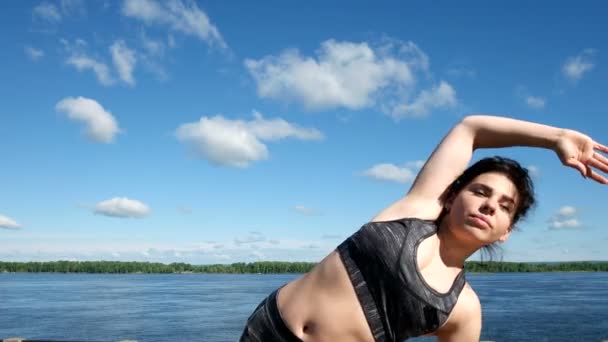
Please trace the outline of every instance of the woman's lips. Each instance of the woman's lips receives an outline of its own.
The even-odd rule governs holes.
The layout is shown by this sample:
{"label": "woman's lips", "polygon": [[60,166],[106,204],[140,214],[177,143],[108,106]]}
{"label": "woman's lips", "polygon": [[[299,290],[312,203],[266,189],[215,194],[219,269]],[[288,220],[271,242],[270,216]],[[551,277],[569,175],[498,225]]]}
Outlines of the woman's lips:
{"label": "woman's lips", "polygon": [[482,218],[478,216],[474,215],[470,215],[470,220],[473,224],[475,226],[485,229],[489,229],[491,228],[488,222]]}

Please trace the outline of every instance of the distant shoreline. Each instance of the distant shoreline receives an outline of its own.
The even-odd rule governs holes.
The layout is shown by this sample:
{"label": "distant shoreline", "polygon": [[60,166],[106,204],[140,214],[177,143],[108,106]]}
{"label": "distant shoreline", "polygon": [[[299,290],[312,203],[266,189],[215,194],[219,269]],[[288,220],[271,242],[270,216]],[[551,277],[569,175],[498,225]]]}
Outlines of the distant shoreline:
{"label": "distant shoreline", "polygon": [[[305,273],[311,270],[317,263],[302,262],[260,261],[261,262],[204,265],[194,265],[183,263],[173,263],[169,264],[145,262],[93,261],[50,261],[48,262],[0,262],[0,273],[75,273],[98,274],[290,274]],[[525,272],[608,272],[608,261],[554,262],[541,263],[499,262],[490,261],[486,262],[470,261],[465,263],[465,270],[469,273],[502,273]]]}

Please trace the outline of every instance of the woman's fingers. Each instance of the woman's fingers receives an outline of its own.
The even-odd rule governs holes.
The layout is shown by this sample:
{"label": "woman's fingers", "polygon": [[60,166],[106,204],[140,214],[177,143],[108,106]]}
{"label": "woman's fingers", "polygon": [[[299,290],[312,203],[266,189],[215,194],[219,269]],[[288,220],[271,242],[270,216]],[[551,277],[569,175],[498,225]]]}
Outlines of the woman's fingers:
{"label": "woman's fingers", "polygon": [[600,175],[594,171],[590,168],[589,168],[587,173],[588,177],[602,184],[608,184],[608,179]]}
{"label": "woman's fingers", "polygon": [[[593,156],[592,160],[596,160],[604,165],[608,166],[608,158],[604,157],[602,154],[595,152],[593,152]],[[605,172],[607,171],[601,170]]]}
{"label": "woman's fingers", "polygon": [[594,158],[594,159],[589,160],[587,164],[603,172],[608,173],[608,164],[603,163]]}
{"label": "woman's fingers", "polygon": [[596,142],[595,141],[594,149],[600,150],[601,151],[605,153],[608,153],[608,147],[605,146]]}
{"label": "woman's fingers", "polygon": [[602,154],[595,152],[594,151],[593,158],[606,165],[608,165],[608,158],[604,157]]}
{"label": "woman's fingers", "polygon": [[566,161],[566,165],[576,169],[580,172],[583,177],[586,177],[586,175],[590,169],[590,168],[587,167],[581,162],[575,158],[572,157]]}

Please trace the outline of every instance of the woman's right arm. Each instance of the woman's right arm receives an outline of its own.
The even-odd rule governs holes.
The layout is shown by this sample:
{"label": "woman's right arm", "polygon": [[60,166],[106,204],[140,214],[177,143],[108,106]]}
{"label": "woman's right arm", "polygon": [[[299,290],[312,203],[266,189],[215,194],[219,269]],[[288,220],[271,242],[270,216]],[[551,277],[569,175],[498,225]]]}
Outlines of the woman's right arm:
{"label": "woman's right arm", "polygon": [[591,166],[608,173],[608,159],[593,150],[608,152],[608,148],[597,143],[587,136],[578,132],[530,122],[495,116],[475,115],[468,116],[452,128],[435,149],[417,176],[407,194],[377,215],[371,221],[384,221],[407,217],[416,217],[426,219],[436,219],[442,210],[441,196],[447,188],[468,166],[474,150],[480,148],[497,148],[515,146],[541,147],[554,150],[564,165],[576,168],[582,173],[599,182],[608,183],[608,180],[591,170]]}

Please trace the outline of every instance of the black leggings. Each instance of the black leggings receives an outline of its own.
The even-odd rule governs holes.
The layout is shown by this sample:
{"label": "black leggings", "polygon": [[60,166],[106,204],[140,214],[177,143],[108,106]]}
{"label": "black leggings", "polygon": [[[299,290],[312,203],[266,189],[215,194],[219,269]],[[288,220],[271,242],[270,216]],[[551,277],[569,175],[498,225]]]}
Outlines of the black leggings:
{"label": "black leggings", "polygon": [[292,333],[281,317],[277,303],[277,294],[280,289],[274,291],[260,303],[248,319],[245,327],[239,341],[242,342],[301,342],[303,341]]}

